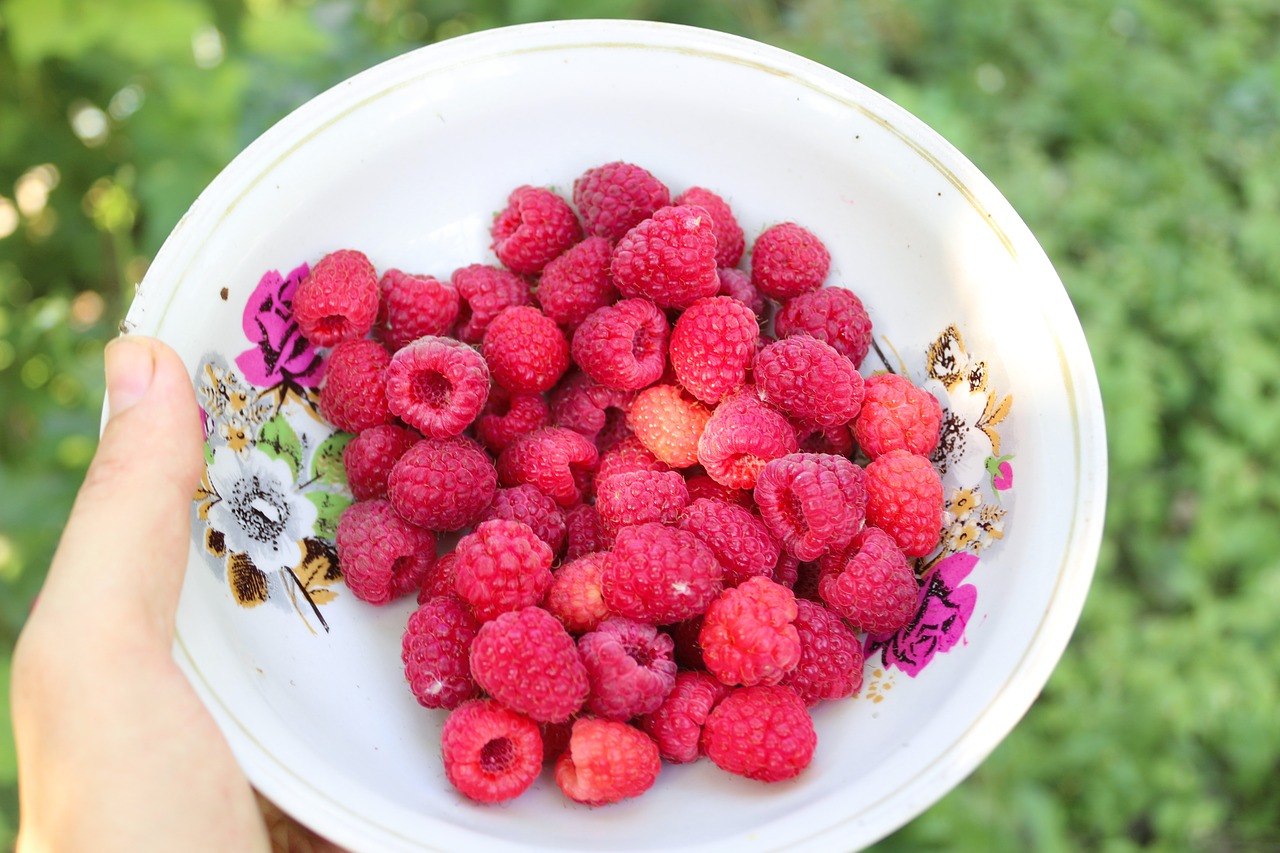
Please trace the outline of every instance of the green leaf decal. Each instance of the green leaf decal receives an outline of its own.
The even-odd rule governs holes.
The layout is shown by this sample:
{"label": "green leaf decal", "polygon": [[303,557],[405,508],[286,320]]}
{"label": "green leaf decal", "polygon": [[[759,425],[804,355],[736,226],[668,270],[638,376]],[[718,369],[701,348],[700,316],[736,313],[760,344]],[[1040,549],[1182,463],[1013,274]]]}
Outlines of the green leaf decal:
{"label": "green leaf decal", "polygon": [[354,436],[350,433],[338,431],[319,445],[312,459],[311,481],[325,485],[346,487],[347,479],[343,458],[344,449]]}
{"label": "green leaf decal", "polygon": [[315,525],[315,532],[317,536],[331,539],[335,538],[339,518],[345,508],[353,502],[351,498],[334,492],[316,491],[305,492],[305,497],[315,505],[318,511],[318,515]]}
{"label": "green leaf decal", "polygon": [[303,452],[301,442],[296,432],[283,415],[279,414],[263,424],[256,443],[257,448],[272,458],[283,459],[290,467],[296,480],[302,467]]}

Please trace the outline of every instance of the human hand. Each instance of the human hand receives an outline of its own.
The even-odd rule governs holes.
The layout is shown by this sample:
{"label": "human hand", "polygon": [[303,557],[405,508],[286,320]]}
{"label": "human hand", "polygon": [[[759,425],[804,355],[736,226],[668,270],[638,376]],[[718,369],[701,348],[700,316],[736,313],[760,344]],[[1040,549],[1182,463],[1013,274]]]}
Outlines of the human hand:
{"label": "human hand", "polygon": [[202,433],[192,385],[178,355],[156,340],[134,337],[115,340],[106,349],[106,379],[110,417],[52,563],[44,588],[16,646],[12,674],[12,710],[18,752],[20,804],[18,851],[290,851],[324,853],[340,849],[300,827],[254,793],[217,726],[172,658],[175,614],[189,549],[189,506],[202,467]]}

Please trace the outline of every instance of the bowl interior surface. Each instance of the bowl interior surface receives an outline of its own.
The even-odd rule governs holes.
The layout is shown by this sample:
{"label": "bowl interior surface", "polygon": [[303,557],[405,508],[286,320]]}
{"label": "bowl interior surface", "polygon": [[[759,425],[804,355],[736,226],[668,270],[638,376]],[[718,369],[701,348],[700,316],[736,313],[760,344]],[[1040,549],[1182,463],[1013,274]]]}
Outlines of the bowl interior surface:
{"label": "bowl interior surface", "polygon": [[[1018,478],[1000,497],[1004,537],[983,552],[966,580],[977,596],[961,641],[916,676],[868,662],[867,677],[876,694],[816,707],[819,749],[812,766],[793,781],[769,786],[731,776],[708,763],[665,767],[656,787],[641,798],[594,811],[566,801],[546,772],[530,792],[501,808],[470,804],[446,783],[438,754],[442,713],[422,710],[406,687],[399,657],[400,636],[413,598],[375,610],[343,589],[323,609],[329,632],[290,603],[236,607],[226,581],[194,541],[178,622],[177,656],[211,707],[255,785],[298,818],[352,849],[741,850],[850,849],[885,835],[934,802],[975,767],[1015,723],[1042,687],[1074,627],[1090,580],[1100,534],[1104,477],[1101,410],[1091,363],[1075,316],[1051,266],[1012,208],[962,156],[907,113],[842,75],[777,50],[721,34],[636,22],[576,22],[492,31],[422,49],[351,79],[297,111],[245,151],[196,202],[149,271],[129,320],[134,331],[157,335],[177,346],[195,376],[211,354],[230,362],[249,345],[241,328],[246,301],[267,270],[289,271],[340,247],[361,248],[381,271],[392,267],[444,277],[469,262],[493,263],[487,228],[512,188],[546,184],[568,196],[575,176],[610,159],[642,164],[677,192],[698,184],[727,198],[750,239],[771,223],[792,219],[818,233],[833,253],[831,281],[853,289],[866,304],[888,366],[925,381],[929,346],[953,323],[971,360],[985,363],[987,387],[1012,400],[998,432]],[[863,374],[885,367],[873,352]]]}

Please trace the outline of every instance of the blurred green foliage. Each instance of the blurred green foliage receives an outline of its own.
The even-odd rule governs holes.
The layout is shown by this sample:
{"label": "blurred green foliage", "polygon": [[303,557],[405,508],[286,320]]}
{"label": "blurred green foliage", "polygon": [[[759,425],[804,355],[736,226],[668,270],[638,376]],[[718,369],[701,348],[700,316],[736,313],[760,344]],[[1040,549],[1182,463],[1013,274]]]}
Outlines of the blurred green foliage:
{"label": "blurred green foliage", "polygon": [[[350,74],[411,47],[478,29],[555,17],[631,17],[687,23],[734,32],[796,51],[859,79],[905,106],[958,146],[999,186],[1042,241],[1077,307],[1097,363],[1109,420],[1111,495],[1098,577],[1071,648],[1028,717],[967,782],[881,846],[884,850],[1280,850],[1280,619],[1280,480],[1271,469],[1280,452],[1280,168],[1280,7],[1271,0],[715,0],[479,0],[0,0],[0,617],[0,687],[7,696],[8,657],[95,443],[102,391],[100,353],[164,237],[202,188],[239,150],[289,110]],[[0,728],[0,847],[8,847],[16,827],[15,769],[5,703]]]}

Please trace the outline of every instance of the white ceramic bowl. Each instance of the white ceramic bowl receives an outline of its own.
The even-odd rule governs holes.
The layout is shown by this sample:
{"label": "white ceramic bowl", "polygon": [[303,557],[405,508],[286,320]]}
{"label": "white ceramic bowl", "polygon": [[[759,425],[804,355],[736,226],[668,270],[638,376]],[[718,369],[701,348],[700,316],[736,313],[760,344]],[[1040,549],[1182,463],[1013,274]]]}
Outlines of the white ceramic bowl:
{"label": "white ceramic bowl", "polygon": [[[210,493],[193,503],[194,543],[178,621],[176,655],[219,722],[254,784],[297,818],[355,850],[849,850],[879,839],[928,807],[973,770],[1029,708],[1062,653],[1084,602],[1100,541],[1105,495],[1104,422],[1092,363],[1074,311],[1041,248],[1002,196],[959,152],[901,108],[836,72],[783,51],[727,35],[654,23],[584,21],[533,25],[480,33],[424,48],[357,75],[303,106],[253,143],[209,186],[170,236],[143,283],[127,322],[132,330],[171,341],[185,357],[208,413]],[[810,227],[832,248],[832,280],[861,294],[887,362],[935,390],[952,417],[947,493],[964,488],[947,540],[961,551],[932,571],[917,624],[870,660],[861,697],[816,708],[819,754],[799,779],[771,786],[730,776],[706,762],[665,769],[655,788],[639,799],[593,811],[565,800],[547,774],[520,799],[498,808],[470,804],[447,785],[437,753],[441,714],[421,709],[405,686],[398,640],[412,601],[374,610],[325,577],[326,563],[315,536],[343,505],[323,425],[307,413],[310,353],[273,353],[298,341],[277,316],[278,289],[265,272],[289,272],[337,247],[362,248],[377,265],[444,275],[469,262],[490,261],[488,226],[510,189],[529,182],[566,190],[583,170],[617,158],[644,165],[678,192],[696,183],[726,195],[751,238],[769,223],[791,219]],[[288,574],[245,565],[299,553],[297,540],[313,544],[296,571],[315,608]],[[863,372],[883,366],[873,354]]]}

